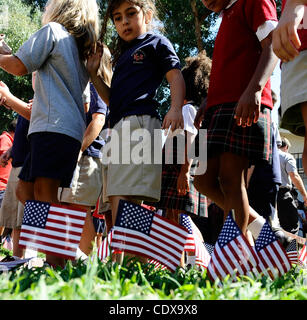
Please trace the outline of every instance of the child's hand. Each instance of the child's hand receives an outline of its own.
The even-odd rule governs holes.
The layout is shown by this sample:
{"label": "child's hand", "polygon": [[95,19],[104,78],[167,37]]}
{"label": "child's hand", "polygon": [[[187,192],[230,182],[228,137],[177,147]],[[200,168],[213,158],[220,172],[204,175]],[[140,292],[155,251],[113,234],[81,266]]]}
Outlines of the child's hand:
{"label": "child's hand", "polygon": [[178,108],[171,108],[168,112],[164,118],[162,125],[162,129],[169,129],[170,126],[172,131],[174,132],[177,129],[183,129],[184,127],[182,112],[182,110]]}
{"label": "child's hand", "polygon": [[190,191],[189,184],[189,179],[190,177],[189,172],[187,172],[181,171],[178,177],[177,182],[177,190],[179,195],[184,195],[188,192]]}
{"label": "child's hand", "polygon": [[100,66],[101,59],[103,55],[103,46],[98,43],[97,44],[95,51],[93,48],[93,52],[90,55],[87,60],[87,69],[90,75],[96,75],[98,70]]}
{"label": "child's hand", "polygon": [[277,27],[273,33],[273,39],[272,43],[274,52],[283,62],[287,62],[294,59],[299,53],[298,49],[300,48],[301,44],[297,31],[298,27],[302,20],[304,15],[304,5],[297,6],[289,1],[286,4],[286,5],[280,20]]}
{"label": "child's hand", "polygon": [[5,104],[7,99],[7,97],[10,93],[10,91],[6,84],[4,82],[0,81],[0,105],[4,105],[6,108]]}
{"label": "child's hand", "polygon": [[9,159],[10,161],[11,155],[11,148],[9,149],[0,156],[0,166],[2,167],[6,167],[8,164]]}
{"label": "child's hand", "polygon": [[6,55],[10,55],[12,52],[12,50],[7,44],[4,40],[5,36],[4,34],[0,34],[0,54]]}
{"label": "child's hand", "polygon": [[243,93],[243,94],[240,98],[240,99],[236,107],[235,115],[234,117],[238,126],[246,127],[247,126],[251,126],[252,124],[257,122],[259,118],[261,102],[261,92],[259,91],[253,93],[248,90]]}

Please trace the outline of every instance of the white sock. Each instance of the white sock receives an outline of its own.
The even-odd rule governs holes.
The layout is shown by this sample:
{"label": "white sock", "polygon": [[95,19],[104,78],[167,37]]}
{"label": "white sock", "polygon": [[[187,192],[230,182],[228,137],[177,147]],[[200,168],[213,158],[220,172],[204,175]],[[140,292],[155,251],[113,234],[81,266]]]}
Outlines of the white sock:
{"label": "white sock", "polygon": [[78,246],[76,253],[76,260],[80,259],[81,257],[81,260],[84,260],[88,258],[88,257]]}
{"label": "white sock", "polygon": [[263,226],[266,221],[262,216],[259,216],[252,222],[247,226],[247,228],[252,234],[255,240],[257,239],[261,230]]}
{"label": "white sock", "polygon": [[191,264],[191,265],[195,265],[196,260],[196,256],[187,256],[187,258],[186,265]]}

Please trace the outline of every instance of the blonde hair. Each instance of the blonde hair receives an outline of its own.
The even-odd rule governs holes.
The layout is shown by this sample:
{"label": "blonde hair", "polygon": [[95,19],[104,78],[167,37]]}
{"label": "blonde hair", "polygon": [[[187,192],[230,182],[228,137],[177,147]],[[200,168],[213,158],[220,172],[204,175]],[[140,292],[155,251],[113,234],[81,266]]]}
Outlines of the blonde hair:
{"label": "blonde hair", "polygon": [[83,61],[87,58],[92,48],[97,42],[99,34],[99,9],[96,0],[48,0],[45,7],[45,11],[42,18],[42,23],[44,25],[50,22],[56,22],[64,26],[69,33],[76,38],[77,44],[79,51],[80,57]]}
{"label": "blonde hair", "polygon": [[103,54],[100,62],[100,66],[97,73],[104,81],[108,86],[110,86],[113,72],[112,71],[112,58],[111,53],[108,47],[104,43],[102,44],[103,48]]}

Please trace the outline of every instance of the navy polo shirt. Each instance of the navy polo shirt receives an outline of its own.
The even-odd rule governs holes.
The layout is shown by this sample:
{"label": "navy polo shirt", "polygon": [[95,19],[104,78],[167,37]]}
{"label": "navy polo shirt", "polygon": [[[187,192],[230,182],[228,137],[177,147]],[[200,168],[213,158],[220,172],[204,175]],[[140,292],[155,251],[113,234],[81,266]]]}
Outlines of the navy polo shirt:
{"label": "navy polo shirt", "polygon": [[140,36],[134,40],[126,44],[125,50],[118,60],[114,69],[111,85],[109,105],[110,113],[108,118],[110,127],[112,127],[125,116],[138,115],[150,115],[159,119],[158,109],[159,104],[154,98],[159,87],[166,73],[172,69],[180,69],[180,61],[172,45],[166,37],[149,32]]}
{"label": "navy polo shirt", "polygon": [[[107,114],[108,108],[107,106],[102,99],[101,99],[92,83],[90,83],[90,106],[89,110],[86,114],[86,126],[88,126],[92,120],[92,114],[96,113]],[[92,143],[83,153],[83,155],[86,155],[97,158],[102,158],[102,154],[101,149],[102,147],[105,143],[104,139],[99,136],[92,142]]]}
{"label": "navy polo shirt", "polygon": [[26,156],[29,152],[30,151],[29,142],[27,137],[29,126],[29,121],[21,116],[19,114],[17,121],[14,137],[11,156],[12,158],[12,166],[16,168],[17,167],[22,167]]}

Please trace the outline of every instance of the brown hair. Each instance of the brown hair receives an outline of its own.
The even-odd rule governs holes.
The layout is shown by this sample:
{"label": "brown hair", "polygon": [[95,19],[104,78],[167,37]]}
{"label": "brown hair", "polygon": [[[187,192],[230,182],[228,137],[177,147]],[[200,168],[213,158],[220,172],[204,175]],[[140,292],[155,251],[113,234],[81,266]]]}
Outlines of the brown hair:
{"label": "brown hair", "polygon": [[[128,2],[137,6],[140,7],[144,14],[150,10],[152,13],[153,19],[158,20],[155,6],[153,1],[149,0],[109,0],[107,9],[103,20],[104,20],[101,31],[100,40],[103,42],[106,34],[107,26],[109,20],[113,20],[113,15],[114,10],[118,8],[123,2]],[[115,65],[125,48],[126,43],[118,36],[117,36],[112,50],[113,54],[112,61]],[[148,29],[150,29],[151,27],[150,23]]]}
{"label": "brown hair", "polygon": [[205,50],[202,50],[197,56],[189,57],[185,59],[185,65],[182,69],[182,73],[186,84],[186,95],[185,99],[194,101],[198,105],[200,105],[202,98],[206,97],[209,86],[209,79],[211,70],[212,62],[210,58],[207,55]]}

